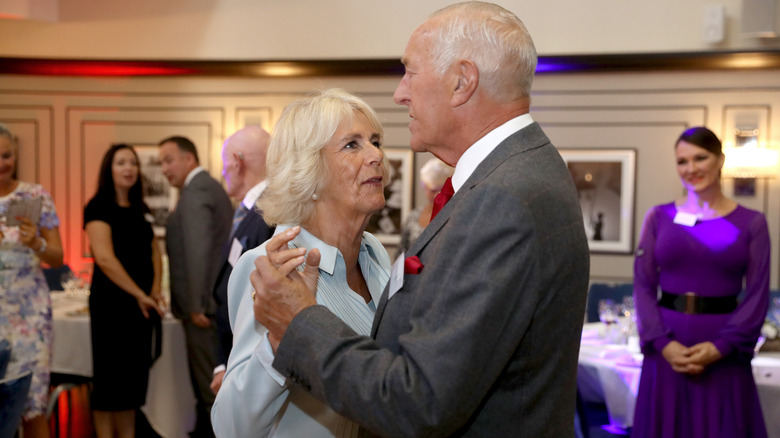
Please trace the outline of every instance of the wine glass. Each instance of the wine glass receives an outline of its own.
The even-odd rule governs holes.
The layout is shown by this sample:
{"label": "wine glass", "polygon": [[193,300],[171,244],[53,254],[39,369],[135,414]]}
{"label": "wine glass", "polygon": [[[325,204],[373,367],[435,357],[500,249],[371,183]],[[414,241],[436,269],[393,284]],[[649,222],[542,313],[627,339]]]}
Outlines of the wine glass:
{"label": "wine glass", "polygon": [[88,270],[80,270],[77,277],[78,288],[81,294],[85,296],[89,296],[90,292],[90,280],[91,276]]}
{"label": "wine glass", "polygon": [[627,295],[623,297],[623,304],[626,309],[630,309],[632,312],[635,306],[634,303],[634,299],[632,295]]}
{"label": "wine glass", "polygon": [[620,343],[627,343],[629,338],[635,330],[635,309],[631,306],[632,302],[628,302],[624,299],[624,303],[617,305],[618,325],[620,338]]}
{"label": "wine glass", "polygon": [[60,279],[60,283],[62,286],[66,296],[71,296],[74,290],[77,286],[77,279],[72,271],[67,271],[62,274]]}
{"label": "wine glass", "polygon": [[617,316],[614,301],[610,299],[604,299],[599,301],[598,305],[599,319],[604,324],[603,333],[603,337],[609,341],[612,336],[611,333],[611,325],[617,323]]}
{"label": "wine glass", "polygon": [[611,324],[616,323],[617,316],[615,310],[615,304],[613,300],[609,299],[604,299],[599,301],[599,320],[607,326]]}

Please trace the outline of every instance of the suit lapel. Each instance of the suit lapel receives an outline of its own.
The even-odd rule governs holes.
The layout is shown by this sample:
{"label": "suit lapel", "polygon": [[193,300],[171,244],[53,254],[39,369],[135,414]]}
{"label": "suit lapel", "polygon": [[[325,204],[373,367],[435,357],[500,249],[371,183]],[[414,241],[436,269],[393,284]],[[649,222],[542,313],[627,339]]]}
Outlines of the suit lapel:
{"label": "suit lapel", "polygon": [[177,203],[173,213],[177,213],[177,210],[179,210],[181,204],[188,202],[188,195],[192,188],[199,184],[200,181],[204,175],[205,171],[197,174],[193,178],[190,182],[180,189],[179,194],[179,199]]}

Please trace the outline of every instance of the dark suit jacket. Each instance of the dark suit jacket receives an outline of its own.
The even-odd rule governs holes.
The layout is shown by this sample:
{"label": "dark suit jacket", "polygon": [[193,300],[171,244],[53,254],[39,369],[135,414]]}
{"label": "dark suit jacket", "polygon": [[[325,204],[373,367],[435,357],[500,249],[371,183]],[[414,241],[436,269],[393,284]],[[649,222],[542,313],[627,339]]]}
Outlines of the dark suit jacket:
{"label": "dark suit jacket", "polygon": [[404,276],[402,288],[388,300],[387,288],[379,304],[373,328],[374,339],[356,336],[344,323],[320,306],[305,308],[288,328],[276,353],[274,368],[377,435],[392,437],[476,436],[483,437],[554,437],[573,436],[577,360],[589,274],[589,253],[577,194],[566,165],[536,122],[507,138],[485,159],[405,254],[419,257],[424,266],[421,274]]}
{"label": "dark suit jacket", "polygon": [[223,248],[221,268],[217,276],[214,291],[214,296],[217,306],[216,321],[219,338],[218,360],[219,364],[226,364],[232,345],[233,337],[229,321],[227,302],[227,295],[228,281],[233,269],[228,260],[229,253],[235,238],[242,245],[241,254],[260,245],[273,236],[274,228],[267,225],[260,214],[254,208],[241,220],[236,231],[230,240],[226,242]]}
{"label": "dark suit jacket", "polygon": [[180,197],[174,210],[169,217],[166,229],[166,247],[169,263],[172,314],[180,319],[188,319],[191,313],[215,314],[216,306],[212,292],[220,265],[222,247],[227,239],[232,225],[233,208],[230,200],[222,186],[205,171],[196,175],[180,192]]}

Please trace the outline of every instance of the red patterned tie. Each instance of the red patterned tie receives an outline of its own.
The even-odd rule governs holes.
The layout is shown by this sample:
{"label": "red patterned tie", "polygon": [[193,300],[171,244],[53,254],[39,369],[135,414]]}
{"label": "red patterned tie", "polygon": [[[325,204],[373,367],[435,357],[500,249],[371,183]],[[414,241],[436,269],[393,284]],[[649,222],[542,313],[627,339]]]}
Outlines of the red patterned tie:
{"label": "red patterned tie", "polygon": [[447,178],[440,192],[436,196],[433,203],[431,220],[433,220],[437,214],[451,198],[454,193],[453,187],[451,182],[451,178]]}

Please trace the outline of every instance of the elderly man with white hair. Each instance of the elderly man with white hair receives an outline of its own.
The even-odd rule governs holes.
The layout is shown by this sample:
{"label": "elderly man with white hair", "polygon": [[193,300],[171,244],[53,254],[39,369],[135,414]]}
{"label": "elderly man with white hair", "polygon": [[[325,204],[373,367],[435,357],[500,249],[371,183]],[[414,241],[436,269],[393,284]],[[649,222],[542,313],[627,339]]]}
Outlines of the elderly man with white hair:
{"label": "elderly man with white hair", "polygon": [[[413,32],[403,56],[406,71],[394,94],[395,102],[409,108],[410,147],[416,152],[429,152],[456,168],[435,202],[436,216],[393,267],[390,281],[379,302],[370,336],[361,336],[318,302],[310,283],[320,261],[312,249],[302,272],[294,269],[304,261],[296,254],[281,250],[256,259],[251,281],[256,293],[254,318],[269,330],[268,339],[275,352],[273,368],[295,385],[361,425],[363,436],[408,437],[466,436],[471,437],[573,437],[578,355],[589,275],[589,251],[576,190],[566,165],[548,137],[529,114],[531,85],[536,65],[535,47],[523,23],[512,13],[495,4],[468,1],[439,10]],[[280,247],[290,236],[277,234],[267,247]]]}

